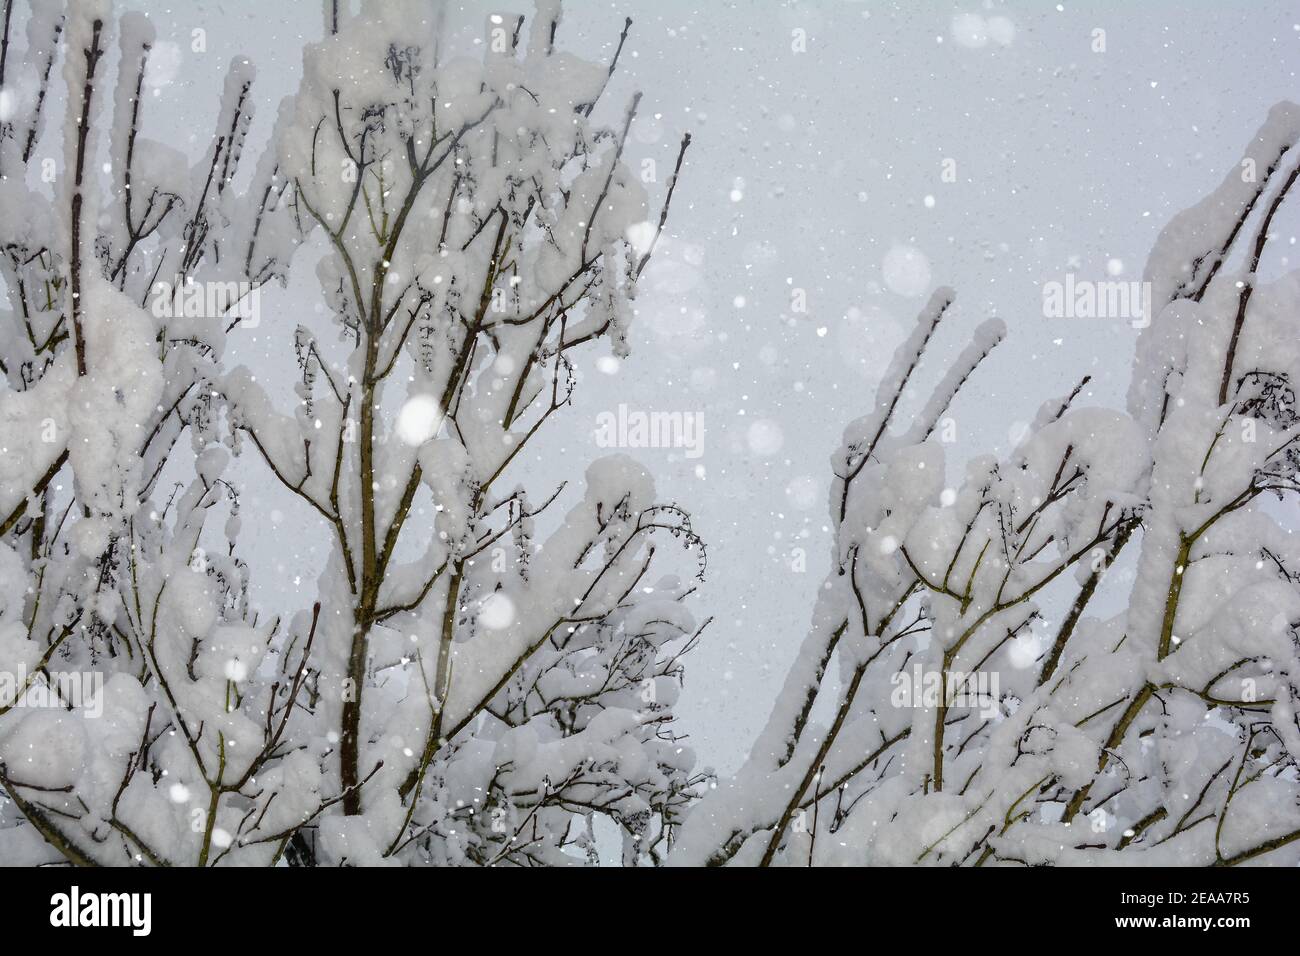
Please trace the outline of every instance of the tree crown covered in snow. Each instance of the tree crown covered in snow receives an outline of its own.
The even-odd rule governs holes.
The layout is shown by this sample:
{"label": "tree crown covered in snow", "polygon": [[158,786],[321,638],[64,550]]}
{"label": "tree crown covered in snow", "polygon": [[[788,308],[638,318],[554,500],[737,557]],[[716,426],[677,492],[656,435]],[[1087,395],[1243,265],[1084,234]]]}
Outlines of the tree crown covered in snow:
{"label": "tree crown covered in snow", "polygon": [[[1300,552],[1280,509],[1294,506],[1300,460],[1298,270],[1266,283],[1257,275],[1275,213],[1297,179],[1300,106],[1277,105],[1238,165],[1210,197],[1174,218],[1160,236],[1145,269],[1155,313],[1139,337],[1126,410],[1088,406],[1087,380],[1041,408],[1008,457],[979,455],[963,463],[960,484],[947,486],[943,429],[950,400],[1004,333],[996,319],[982,325],[909,422],[898,411],[925,371],[925,347],[954,299],[950,289],[937,291],[883,378],[873,409],[848,427],[833,466],[834,569],[821,593],[808,635],[745,766],[694,809],[674,852],[681,863],[1097,864],[1135,856],[1143,863],[1201,865],[1295,859],[1300,846],[1300,722]],[[1088,613],[1100,593],[1119,600],[1123,612],[1105,618]]]}
{"label": "tree crown covered in snow", "polygon": [[[248,173],[244,150],[256,100],[253,64],[232,62],[210,147],[198,165],[147,135],[147,103],[141,94],[155,35],[146,16],[113,18],[107,4],[37,2],[26,19],[27,51],[0,85],[18,92],[0,136],[6,289],[4,427],[1,668],[25,676],[0,705],[5,858],[89,863],[549,863],[595,860],[594,818],[613,822],[629,862],[659,858],[701,778],[670,725],[694,624],[683,604],[704,549],[682,508],[657,502],[650,475],[624,455],[592,462],[577,484],[530,494],[511,467],[577,387],[569,354],[603,341],[624,355],[637,284],[664,226],[689,137],[657,201],[620,161],[640,95],[607,127],[594,118],[628,32],[603,64],[559,50],[560,7],[544,1],[531,19],[490,17],[481,57],[467,60],[440,48],[440,24],[427,4],[381,0],[352,17],[326,2],[325,38],[306,47],[299,91],[280,104],[271,140]],[[306,608],[255,609],[240,548],[240,480],[279,481],[333,542]],[[240,359],[248,324],[279,320],[249,306],[306,258],[316,268],[319,320],[283,330],[298,360],[289,408]],[[94,709],[25,707],[58,671],[106,676]],[[64,95],[64,155],[52,196],[41,188],[33,157],[50,101]],[[657,541],[693,550],[683,577],[658,570]],[[106,49],[120,46],[116,83],[108,77]]]}

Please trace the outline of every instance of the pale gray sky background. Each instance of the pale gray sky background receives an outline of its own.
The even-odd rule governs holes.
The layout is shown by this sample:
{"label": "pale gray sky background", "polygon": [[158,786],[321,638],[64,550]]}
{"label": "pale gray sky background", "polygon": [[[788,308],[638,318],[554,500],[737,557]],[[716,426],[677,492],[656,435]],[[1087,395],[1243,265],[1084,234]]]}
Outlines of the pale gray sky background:
{"label": "pale gray sky background", "polygon": [[[628,159],[654,157],[666,180],[681,132],[694,137],[663,245],[644,279],[631,356],[613,376],[596,370],[596,351],[583,357],[576,406],[536,440],[545,457],[520,475],[541,493],[604,452],[593,441],[597,414],[617,408],[704,413],[704,455],[691,461],[678,450],[634,451],[656,475],[662,496],[687,506],[709,546],[710,571],[695,612],[717,618],[688,662],[682,721],[705,761],[726,772],[741,761],[805,632],[816,590],[828,567],[828,461],[847,422],[868,410],[877,378],[933,285],[955,286],[958,303],[928,367],[934,377],[979,320],[997,314],[1009,324],[1009,338],[970,383],[956,409],[957,456],[992,447],[1006,451],[1014,422],[1031,419],[1040,403],[1092,373],[1094,402],[1122,402],[1135,333],[1119,321],[1043,318],[1040,286],[1066,275],[1105,280],[1112,259],[1139,280],[1151,242],[1170,216],[1201,198],[1236,163],[1273,102],[1300,97],[1300,9],[1288,2],[849,2],[568,0],[559,44],[593,59],[608,59],[626,14],[635,19],[622,66],[603,108],[615,119],[635,88],[646,93]],[[175,43],[176,73],[149,106],[148,135],[167,140],[166,130],[203,131],[187,148],[196,156],[206,145],[226,64],[242,52],[259,67],[254,145],[264,141],[276,103],[298,83],[301,44],[321,36],[320,4],[306,0],[133,0],[123,6],[150,12],[162,43]],[[251,546],[259,597],[308,607],[326,543],[300,505],[268,480],[246,488],[244,544]],[[231,358],[246,362],[261,349],[288,374],[292,328],[312,311],[310,268],[287,296],[266,296],[262,326]],[[489,12],[532,12],[530,3],[452,4],[457,47],[468,53]],[[1271,252],[1274,270],[1294,248],[1297,219],[1291,214]],[[194,28],[207,31],[207,53],[189,52]],[[792,315],[791,294],[805,289],[808,312]],[[806,572],[792,570],[795,547],[806,552]],[[944,160],[954,160],[957,182],[943,182]],[[1105,52],[1093,52],[1096,29],[1105,30]]]}

